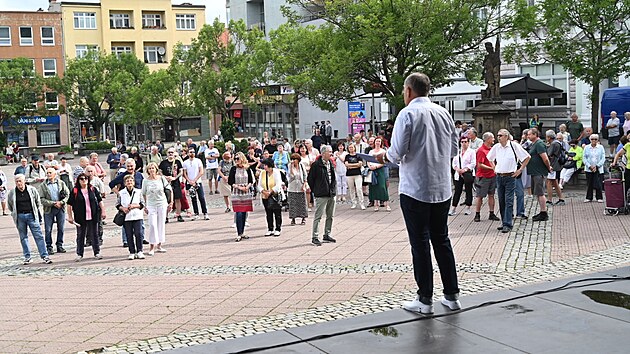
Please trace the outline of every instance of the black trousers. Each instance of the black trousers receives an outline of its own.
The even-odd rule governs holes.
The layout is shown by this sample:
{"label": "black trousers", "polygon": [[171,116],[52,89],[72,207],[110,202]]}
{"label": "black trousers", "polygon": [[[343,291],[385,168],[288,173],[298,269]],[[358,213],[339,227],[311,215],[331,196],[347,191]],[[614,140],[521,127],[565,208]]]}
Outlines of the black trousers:
{"label": "black trousers", "polygon": [[431,256],[431,245],[439,268],[445,296],[459,293],[457,274],[454,255],[448,234],[448,215],[450,200],[439,203],[427,203],[421,202],[404,194],[400,194],[400,204],[407,229],[411,247],[414,270],[414,275],[418,288],[418,294],[422,300],[432,303],[433,289],[433,272]]}
{"label": "black trousers", "polygon": [[602,187],[602,180],[600,176],[599,172],[585,172],[586,177],[587,181],[587,190],[586,199],[593,200],[593,189],[595,189],[596,195],[596,199],[603,199]]}
{"label": "black trousers", "polygon": [[264,208],[265,208],[268,231],[274,231],[274,218],[275,220],[275,231],[281,231],[282,221],[281,209],[274,209],[270,208],[268,199],[262,199]]}
{"label": "black trousers", "polygon": [[98,220],[87,220],[82,223],[80,227],[77,227],[77,245],[76,252],[78,256],[84,256],[85,240],[87,237],[91,242],[91,246],[95,255],[100,253],[100,249],[98,231]]}
{"label": "black trousers", "polygon": [[455,188],[454,195],[452,201],[452,206],[454,207],[458,206],[461,197],[462,191],[465,187],[465,206],[471,206],[473,197],[472,194],[473,185],[473,181],[465,184],[463,176],[459,176],[459,179],[454,181]]}
{"label": "black trousers", "polygon": [[127,238],[128,247],[130,254],[135,254],[139,252],[142,252],[143,248],[142,219],[139,220],[125,221],[123,227],[124,227]]}

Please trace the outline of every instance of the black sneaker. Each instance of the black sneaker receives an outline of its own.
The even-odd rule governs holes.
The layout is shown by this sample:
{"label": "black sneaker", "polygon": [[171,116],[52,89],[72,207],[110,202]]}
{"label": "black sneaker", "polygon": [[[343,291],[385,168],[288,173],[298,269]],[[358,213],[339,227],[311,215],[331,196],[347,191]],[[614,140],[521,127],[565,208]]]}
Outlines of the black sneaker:
{"label": "black sneaker", "polygon": [[144,245],[148,245],[149,243],[149,241],[145,240],[142,241]]}
{"label": "black sneaker", "polygon": [[185,221],[181,215],[180,215],[178,216],[177,217],[177,221],[179,222],[183,222]]}
{"label": "black sneaker", "polygon": [[314,244],[316,246],[320,246],[323,244],[318,240],[320,239],[314,238],[312,240],[312,244]]}
{"label": "black sneaker", "polygon": [[489,216],[489,220],[495,221],[499,221],[502,220],[495,215],[497,214],[492,213],[490,213]]}
{"label": "black sneaker", "polygon": [[128,243],[123,243],[122,247],[124,248],[128,248]]}
{"label": "black sneaker", "polygon": [[538,214],[532,218],[532,221],[547,221],[549,218],[547,213],[544,213],[543,215],[542,211],[540,214]]}
{"label": "black sneaker", "polygon": [[561,199],[559,199],[555,204],[555,205],[562,206],[566,205],[566,204],[565,200]]}
{"label": "black sneaker", "polygon": [[168,216],[165,220],[165,224],[168,224],[169,223],[169,219]]}
{"label": "black sneaker", "polygon": [[48,257],[44,257],[43,260],[44,263],[47,264],[51,264],[53,263],[51,259]]}
{"label": "black sneaker", "polygon": [[52,246],[48,246],[47,249],[47,253],[50,255],[54,255],[54,253],[55,253],[53,248]]}
{"label": "black sneaker", "polygon": [[501,232],[504,233],[509,233],[512,229],[510,227],[504,226],[503,225]]}
{"label": "black sneaker", "polygon": [[66,253],[66,250],[62,247],[64,246],[60,246],[58,247],[57,248],[57,253]]}
{"label": "black sneaker", "polygon": [[474,222],[480,222],[480,216],[478,213],[476,215],[475,213]]}
{"label": "black sneaker", "polygon": [[323,239],[324,242],[336,243],[336,240],[333,238],[329,236],[324,236]]}
{"label": "black sneaker", "polygon": [[497,228],[498,231],[502,231],[504,227],[502,226],[498,227]]}

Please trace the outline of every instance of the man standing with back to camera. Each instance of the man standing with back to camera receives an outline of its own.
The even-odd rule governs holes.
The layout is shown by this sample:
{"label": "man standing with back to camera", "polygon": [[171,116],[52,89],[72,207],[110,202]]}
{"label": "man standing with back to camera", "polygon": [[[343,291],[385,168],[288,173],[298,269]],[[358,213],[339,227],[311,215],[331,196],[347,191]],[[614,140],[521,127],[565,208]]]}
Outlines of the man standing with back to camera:
{"label": "man standing with back to camera", "polygon": [[447,110],[429,101],[430,79],[426,74],[414,73],[405,78],[403,94],[406,107],[400,111],[394,124],[391,146],[386,153],[376,156],[379,162],[400,162],[400,179],[399,186],[400,204],[408,232],[411,248],[415,279],[418,287],[417,296],[412,301],[404,302],[403,309],[427,315],[433,313],[433,273],[430,244],[432,245],[439,268],[444,289],[441,303],[452,311],[461,309],[455,260],[448,233],[447,221],[451,195],[450,161],[457,153],[458,138],[453,120]]}

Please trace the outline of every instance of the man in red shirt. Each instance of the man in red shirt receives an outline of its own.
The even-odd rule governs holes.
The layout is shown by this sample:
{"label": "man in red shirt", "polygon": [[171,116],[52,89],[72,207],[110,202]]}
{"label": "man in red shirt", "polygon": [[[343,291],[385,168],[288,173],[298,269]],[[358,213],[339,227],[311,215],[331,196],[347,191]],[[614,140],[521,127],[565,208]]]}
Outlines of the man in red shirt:
{"label": "man in red shirt", "polygon": [[489,220],[496,221],[500,221],[500,219],[494,214],[495,200],[494,196],[496,187],[496,175],[494,171],[495,166],[492,162],[488,160],[487,155],[494,143],[494,135],[490,132],[485,132],[482,137],[483,143],[476,153],[476,160],[477,164],[476,169],[475,187],[476,199],[476,211],[474,219],[475,222],[480,222],[480,212],[483,200],[487,195],[488,199],[489,215]]}

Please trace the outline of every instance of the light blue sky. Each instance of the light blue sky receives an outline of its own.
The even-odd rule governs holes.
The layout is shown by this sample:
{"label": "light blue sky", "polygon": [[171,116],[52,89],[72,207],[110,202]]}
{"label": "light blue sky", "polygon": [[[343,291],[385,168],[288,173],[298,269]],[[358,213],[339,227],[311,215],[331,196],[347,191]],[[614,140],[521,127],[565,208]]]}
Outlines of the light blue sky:
{"label": "light blue sky", "polygon": [[[48,7],[49,0],[0,0],[0,11],[35,11],[42,7],[45,11]],[[225,21],[226,14],[225,9],[225,0],[174,0],[173,3],[180,4],[184,2],[189,2],[195,4],[206,5],[206,23],[212,23],[215,17],[219,17],[223,21]],[[98,0],[82,0],[79,2],[98,2]]]}

